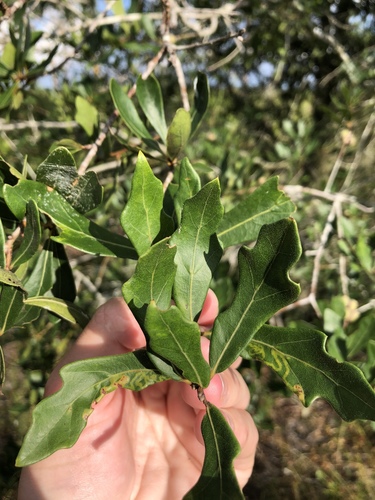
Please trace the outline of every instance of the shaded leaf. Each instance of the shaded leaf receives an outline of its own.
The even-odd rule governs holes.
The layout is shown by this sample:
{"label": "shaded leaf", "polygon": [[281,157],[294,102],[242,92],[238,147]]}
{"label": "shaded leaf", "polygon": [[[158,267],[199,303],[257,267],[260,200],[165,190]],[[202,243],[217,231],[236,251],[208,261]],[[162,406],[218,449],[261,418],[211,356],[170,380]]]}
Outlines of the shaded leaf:
{"label": "shaded leaf", "polygon": [[224,248],[234,245],[251,241],[257,238],[260,228],[265,224],[270,224],[289,216],[295,210],[295,206],[283,192],[278,190],[278,177],[272,177],[261,186],[255,190],[252,194],[243,200],[231,210],[225,214],[218,229],[218,237]]}
{"label": "shaded leaf", "polygon": [[45,185],[35,181],[22,180],[14,187],[8,186],[4,186],[4,198],[9,207],[16,216],[20,219],[24,216],[27,201],[32,198],[37,204],[40,211],[48,215],[56,225],[62,231],[59,236],[53,237],[54,240],[71,246],[88,253],[107,256],[114,256],[126,258],[136,258],[136,252],[128,239],[120,235],[111,232],[101,227],[77,212],[70,205],[61,195],[55,191],[50,191]]}
{"label": "shaded leaf", "polygon": [[207,75],[199,72],[194,82],[194,106],[192,110],[191,117],[191,135],[193,135],[197,129],[206,112],[209,102],[210,92],[208,80]]}
{"label": "shaded leaf", "polygon": [[163,100],[160,85],[154,75],[150,75],[145,81],[141,76],[137,79],[137,87],[136,94],[140,105],[151,125],[158,134],[163,142],[166,143],[167,130],[167,126],[165,121]]}
{"label": "shaded leaf", "polygon": [[240,500],[245,499],[237,480],[233,465],[233,461],[240,451],[240,446],[228,423],[218,408],[209,403],[205,416],[202,421],[201,429],[205,445],[205,456],[201,475],[198,481],[192,489],[184,496],[184,500]]}
{"label": "shaded leaf", "polygon": [[184,157],[180,164],[178,183],[178,188],[174,196],[174,205],[177,217],[178,222],[180,223],[182,210],[183,205],[187,199],[191,198],[198,193],[201,188],[200,178],[188,159],[189,158]]}
{"label": "shaded leaf", "polygon": [[294,301],[299,296],[300,286],[290,280],[288,273],[290,269],[300,257],[301,249],[296,224],[293,219],[285,219],[270,225],[263,226],[259,234],[258,241],[253,249],[242,247],[239,252],[238,258],[239,268],[239,283],[234,300],[230,307],[218,316],[215,322],[211,337],[210,352],[210,365],[212,369],[212,374],[223,371],[234,362],[259,328],[274,314],[281,308]]}
{"label": "shaded leaf", "polygon": [[24,295],[22,291],[18,288],[11,286],[3,285],[0,292],[0,336],[7,330],[13,326],[17,324],[17,319],[18,315],[22,309],[23,305],[23,299]]}
{"label": "shaded leaf", "polygon": [[174,259],[176,251],[176,247],[170,247],[168,243],[169,239],[165,239],[152,246],[148,251],[139,258],[134,274],[124,285],[122,289],[123,295],[127,303],[133,302],[135,308],[140,308],[145,304],[149,304],[152,300],[160,309],[167,309],[171,302],[172,290],[175,273],[175,268]]}
{"label": "shaded leaf", "polygon": [[130,194],[128,202],[121,216],[121,225],[137,251],[138,255],[144,254],[150,247],[153,241],[160,231],[161,225],[160,221],[163,204],[163,189],[161,181],[155,177],[144,155],[140,151],[132,181]]}
{"label": "shaded leaf", "polygon": [[7,241],[2,222],[1,217],[0,219],[0,269],[5,267],[6,263],[5,249],[5,245],[6,241]]}
{"label": "shaded leaf", "polygon": [[137,136],[142,139],[147,138],[152,139],[151,133],[150,134],[139,116],[137,111],[131,99],[127,95],[116,81],[112,79],[110,82],[110,90],[112,98],[114,102],[115,106],[119,112],[121,117],[130,130]]}
{"label": "shaded leaf", "polygon": [[37,251],[41,240],[41,229],[39,213],[36,203],[32,200],[27,203],[26,210],[26,223],[22,241],[20,247],[14,252],[12,260],[12,267],[15,267],[32,258]]}
{"label": "shaded leaf", "polygon": [[183,378],[202,387],[207,387],[210,380],[210,369],[208,363],[204,360],[201,349],[200,339],[201,335],[198,323],[187,320],[177,307],[172,306],[167,310],[162,310],[158,309],[154,302],[151,302],[147,309],[145,324],[148,348],[153,352],[172,363],[177,369],[181,371]]}
{"label": "shaded leaf", "polygon": [[168,129],[166,141],[168,157],[173,160],[177,158],[184,149],[188,141],[190,134],[191,126],[191,122],[190,113],[184,109],[180,107],[177,111],[173,119],[171,124]]}
{"label": "shaded leaf", "polygon": [[15,464],[22,467],[34,463],[47,457],[56,451],[63,448],[69,448],[74,445],[85,426],[90,415],[94,409],[92,403],[101,399],[107,394],[120,387],[136,391],[141,390],[155,383],[167,380],[154,369],[145,351],[141,350],[121,355],[104,357],[82,360],[66,365],[61,369],[60,374],[63,380],[63,387],[56,393],[40,402],[34,410],[32,424],[25,438]]}
{"label": "shaded leaf", "polygon": [[83,176],[79,176],[77,170],[74,158],[68,149],[64,147],[57,147],[38,168],[36,180],[57,190],[70,204],[75,209],[81,213],[85,213],[93,209],[101,203],[103,190],[94,172],[88,172]]}
{"label": "shaded leaf", "polygon": [[52,292],[54,296],[71,302],[75,301],[76,293],[75,282],[71,267],[63,245],[55,241],[51,240],[51,248],[53,256],[53,264],[55,279],[52,288]]}
{"label": "shaded leaf", "polygon": [[174,289],[174,299],[178,307],[188,319],[194,320],[202,308],[212,276],[213,269],[220,260],[221,252],[215,236],[213,236],[220,222],[223,213],[223,209],[220,200],[220,188],[218,180],[215,179],[203,187],[195,196],[186,201],[183,208],[181,225],[171,238],[171,245],[178,246],[175,261],[177,268]]}
{"label": "shaded leaf", "polygon": [[89,102],[85,99],[78,95],[75,100],[76,112],[75,116],[75,120],[80,124],[85,131],[88,136],[91,137],[95,131],[98,126],[99,116],[97,109]]}
{"label": "shaded leaf", "polygon": [[59,299],[55,297],[35,296],[27,299],[23,302],[27,305],[36,306],[47,310],[72,323],[78,323],[81,327],[85,327],[89,320],[89,317],[83,312],[81,308],[70,302]]}
{"label": "shaded leaf", "polygon": [[345,420],[366,419],[375,420],[375,392],[364,376],[360,369],[348,362],[339,362],[328,354],[325,348],[327,337],[324,333],[307,327],[290,328],[265,325],[254,335],[252,340],[242,353],[244,357],[257,359],[265,363],[278,373],[290,389],[297,394],[300,400],[305,406],[309,406],[314,400],[320,397],[328,401],[340,416]]}

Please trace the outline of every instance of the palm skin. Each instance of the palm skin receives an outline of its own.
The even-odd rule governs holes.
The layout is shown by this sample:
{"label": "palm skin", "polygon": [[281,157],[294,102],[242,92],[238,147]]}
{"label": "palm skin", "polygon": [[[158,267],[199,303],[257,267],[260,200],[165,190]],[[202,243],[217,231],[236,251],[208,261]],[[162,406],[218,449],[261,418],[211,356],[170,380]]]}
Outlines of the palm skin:
{"label": "palm skin", "polygon": [[[156,384],[140,392],[119,389],[105,396],[95,407],[82,434],[72,448],[58,451],[42,461],[23,469],[19,489],[19,500],[57,500],[61,499],[78,500],[88,499],[109,500],[145,499],[180,500],[198,480],[204,459],[204,448],[199,426],[204,414],[204,407],[188,384],[169,381]],[[122,299],[112,299],[98,310],[71,350],[63,359],[51,375],[46,388],[46,396],[56,392],[62,384],[57,370],[66,363],[90,357],[125,353],[145,346],[145,340],[142,332],[128,307]],[[243,487],[251,474],[258,435],[252,419],[246,410],[249,400],[249,391],[241,376],[233,367],[213,378],[205,393],[207,399],[222,409],[241,445],[242,451],[235,461],[235,469],[240,483]],[[206,300],[199,322],[203,328],[210,328],[217,313],[217,299],[210,291]],[[204,356],[208,357],[209,341],[202,337],[202,349]]]}

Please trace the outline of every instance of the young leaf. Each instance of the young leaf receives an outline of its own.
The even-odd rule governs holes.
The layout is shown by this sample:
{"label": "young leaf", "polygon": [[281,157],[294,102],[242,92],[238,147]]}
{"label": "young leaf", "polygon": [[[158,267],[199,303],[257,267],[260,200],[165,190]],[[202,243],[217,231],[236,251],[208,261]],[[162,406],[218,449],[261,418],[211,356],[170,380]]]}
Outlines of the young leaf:
{"label": "young leaf", "polygon": [[259,328],[275,313],[281,308],[294,301],[298,296],[300,289],[298,285],[289,279],[288,271],[300,257],[301,249],[296,225],[294,219],[285,219],[270,225],[263,226],[259,234],[258,241],[253,249],[242,247],[239,252],[239,283],[234,300],[230,307],[218,316],[215,322],[211,337],[210,352],[210,363],[212,374],[223,371],[234,362]]}
{"label": "young leaf", "polygon": [[295,210],[295,206],[283,192],[278,190],[278,177],[272,177],[231,210],[225,214],[219,227],[217,235],[224,248],[234,245],[251,241],[257,238],[260,228],[265,224],[270,224],[287,217]]}
{"label": "young leaf", "polygon": [[64,300],[53,297],[38,296],[34,297],[30,297],[23,302],[27,305],[36,306],[47,310],[68,321],[72,323],[78,323],[81,327],[85,327],[89,320],[89,318],[79,307],[72,303]]}
{"label": "young leaf", "polygon": [[199,72],[194,82],[194,107],[191,114],[191,135],[193,135],[197,129],[206,112],[208,105],[209,101],[210,93],[209,85],[207,75]]}
{"label": "young leaf", "polygon": [[210,380],[210,371],[208,363],[204,360],[201,349],[200,340],[200,331],[197,322],[187,320],[177,307],[172,306],[167,310],[162,310],[158,309],[155,303],[151,302],[147,309],[145,324],[149,349],[154,353],[171,362],[177,369],[181,371],[184,378],[190,382],[198,385],[202,387],[207,387]]}
{"label": "young leaf", "polygon": [[140,118],[134,105],[132,101],[122,89],[120,85],[116,81],[112,79],[110,82],[110,90],[112,98],[116,107],[119,112],[121,117],[130,130],[138,137],[142,139],[152,139],[151,135]]}
{"label": "young leaf", "polygon": [[79,176],[77,170],[74,158],[67,148],[63,147],[58,147],[38,166],[36,180],[46,185],[55,189],[69,202],[71,206],[81,213],[85,213],[92,210],[101,203],[103,190],[94,172],[88,172],[83,176]]}
{"label": "young leaf", "polygon": [[140,151],[132,181],[130,196],[127,204],[121,216],[121,223],[125,232],[133,244],[139,256],[143,254],[151,247],[153,241],[160,231],[161,225],[161,215],[163,203],[163,187],[161,181],[155,177],[144,155]]}
{"label": "young leaf", "polygon": [[137,87],[136,94],[140,105],[151,125],[159,135],[163,143],[166,143],[167,130],[167,126],[165,121],[163,100],[160,85],[153,74],[144,80],[141,76],[137,79]]}
{"label": "young leaf", "polygon": [[220,200],[220,188],[218,180],[214,179],[203,187],[196,195],[185,202],[182,214],[182,220],[180,228],[174,234],[171,239],[171,244],[178,246],[175,260],[177,267],[174,288],[174,297],[176,304],[188,319],[194,320],[201,309],[207,293],[214,269],[221,258],[221,249],[214,234],[220,222],[223,213],[223,209]]}
{"label": "young leaf", "polygon": [[12,262],[12,267],[15,267],[32,258],[38,249],[41,239],[41,230],[39,212],[36,204],[32,199],[27,203],[26,210],[26,224],[21,244],[19,248],[14,252]]}
{"label": "young leaf", "polygon": [[183,500],[207,500],[211,499],[224,500],[243,500],[244,496],[238,483],[233,466],[233,461],[240,451],[240,446],[229,425],[219,410],[211,404],[209,404],[201,425],[202,433],[205,445],[205,457],[200,478],[193,488],[185,495]]}
{"label": "young leaf", "polygon": [[98,126],[99,116],[97,109],[89,102],[85,99],[78,95],[75,100],[76,110],[75,119],[82,127],[85,131],[88,136],[91,137],[95,131]]}
{"label": "young leaf", "polygon": [[70,205],[61,195],[55,191],[50,191],[45,185],[35,181],[21,180],[15,187],[4,185],[4,197],[7,204],[11,210],[18,219],[22,219],[25,213],[27,201],[33,199],[37,204],[40,211],[48,215],[51,219],[62,232],[53,240],[66,244],[83,251],[89,253],[107,256],[114,256],[126,258],[136,258],[136,252],[128,239],[120,235],[111,232],[99,226],[76,211]]}
{"label": "young leaf", "polygon": [[7,330],[16,324],[18,315],[22,309],[24,295],[22,291],[18,288],[11,286],[3,285],[0,289],[0,336]]}
{"label": "young leaf", "polygon": [[178,222],[180,223],[182,210],[183,205],[187,199],[191,198],[197,194],[201,188],[200,178],[188,159],[189,158],[184,157],[180,164],[178,184],[178,188],[175,194],[174,199],[174,204],[175,210],[177,217]]}
{"label": "young leaf", "polygon": [[63,387],[56,393],[40,402],[33,412],[33,422],[26,436],[16,461],[17,466],[26,466],[43,459],[60,449],[73,446],[84,428],[90,415],[95,407],[91,406],[93,402],[98,401],[106,394],[120,387],[135,391],[139,391],[155,383],[167,380],[164,376],[160,375],[153,367],[145,351],[141,350],[121,355],[96,358],[77,361],[63,367],[60,373],[63,380]]}
{"label": "young leaf", "polygon": [[129,305],[132,301],[136,308],[140,308],[145,304],[149,304],[152,300],[160,309],[166,309],[170,306],[175,272],[175,268],[174,259],[176,251],[176,247],[170,247],[167,238],[152,246],[148,251],[139,258],[134,274],[124,285],[122,290],[125,300]]}
{"label": "young leaf", "polygon": [[177,110],[171,124],[168,129],[167,137],[166,141],[168,157],[173,160],[177,158],[184,149],[188,141],[190,135],[191,125],[191,120],[189,112],[182,108]]}
{"label": "young leaf", "polygon": [[325,348],[327,338],[324,333],[307,327],[289,328],[264,325],[256,333],[251,341],[242,353],[244,357],[257,359],[267,364],[281,376],[288,387],[297,394],[303,404],[308,407],[316,398],[320,397],[328,401],[340,416],[345,420],[366,419],[375,420],[375,393],[359,368],[349,362],[339,362],[328,354]]}

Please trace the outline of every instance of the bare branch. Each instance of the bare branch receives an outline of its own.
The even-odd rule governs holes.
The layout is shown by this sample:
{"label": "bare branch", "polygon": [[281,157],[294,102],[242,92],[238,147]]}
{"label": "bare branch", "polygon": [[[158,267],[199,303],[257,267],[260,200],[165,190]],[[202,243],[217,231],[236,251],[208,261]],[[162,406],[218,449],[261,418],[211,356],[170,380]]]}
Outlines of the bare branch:
{"label": "bare branch", "polygon": [[39,129],[63,129],[76,128],[79,124],[75,121],[67,121],[63,122],[53,121],[42,121],[31,120],[20,122],[5,123],[5,120],[0,120],[0,129],[5,132],[8,132],[17,130],[34,129],[35,127]]}

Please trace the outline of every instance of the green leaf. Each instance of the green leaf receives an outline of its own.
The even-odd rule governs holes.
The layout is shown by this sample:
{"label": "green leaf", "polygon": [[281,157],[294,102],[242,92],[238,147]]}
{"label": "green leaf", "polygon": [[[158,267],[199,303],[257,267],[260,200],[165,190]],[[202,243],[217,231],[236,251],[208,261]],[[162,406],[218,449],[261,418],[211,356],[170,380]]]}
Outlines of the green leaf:
{"label": "green leaf", "polygon": [[19,89],[19,85],[20,84],[16,83],[0,94],[0,110],[10,106]]}
{"label": "green leaf", "polygon": [[70,204],[74,208],[81,213],[85,213],[93,209],[101,203],[103,190],[94,172],[88,172],[83,176],[79,176],[77,170],[74,158],[67,148],[63,147],[57,147],[37,169],[37,173],[36,180],[44,184],[57,190]]}
{"label": "green leaf", "polygon": [[99,119],[99,115],[97,110],[95,106],[94,106],[85,99],[80,96],[76,96],[75,102],[76,110],[75,119],[82,127],[90,138],[94,133],[98,126]]}
{"label": "green leaf", "polygon": [[181,162],[179,170],[178,187],[174,197],[174,205],[177,217],[179,224],[181,220],[182,207],[186,200],[193,197],[200,191],[201,187],[200,177],[199,176],[191,164],[189,160],[185,157]]}
{"label": "green leaf", "polygon": [[141,76],[137,79],[137,87],[136,94],[140,105],[151,125],[160,137],[163,143],[166,143],[167,131],[167,126],[165,121],[163,100],[160,85],[153,74],[144,80]]}
{"label": "green leaf", "polygon": [[231,210],[225,214],[218,230],[218,237],[225,249],[229,246],[251,241],[256,239],[262,225],[266,224],[270,224],[289,216],[295,210],[295,206],[283,192],[278,190],[278,177],[272,177]]}
{"label": "green leaf", "polygon": [[63,387],[56,393],[40,402],[34,410],[32,424],[25,438],[16,461],[17,466],[25,466],[34,463],[47,457],[59,449],[72,447],[85,427],[90,414],[95,411],[91,406],[94,401],[99,401],[105,395],[120,387],[136,391],[141,390],[155,383],[167,380],[164,376],[160,375],[153,367],[145,351],[141,350],[117,356],[108,356],[77,361],[63,367],[60,372],[63,382]]}
{"label": "green leaf", "polygon": [[62,231],[59,236],[53,237],[54,240],[73,247],[88,253],[107,256],[115,256],[125,258],[136,258],[136,253],[129,240],[122,236],[111,232],[99,226],[76,211],[70,205],[61,195],[55,191],[48,190],[47,186],[35,181],[23,180],[13,187],[9,186],[4,186],[4,197],[7,204],[17,218],[22,219],[25,213],[26,206],[28,199],[33,199],[37,204],[40,211],[48,215],[56,226]]}
{"label": "green leaf", "polygon": [[0,292],[0,336],[7,330],[9,329],[17,323],[17,318],[23,306],[23,299],[24,295],[22,291],[18,288],[11,286],[3,285]]}
{"label": "green leaf", "polygon": [[200,339],[201,335],[198,323],[187,320],[177,307],[172,306],[167,310],[162,310],[158,309],[155,303],[151,302],[147,309],[145,323],[147,341],[148,349],[170,362],[181,372],[184,379],[201,387],[207,387],[210,381],[210,369],[208,363],[204,360],[201,349]]}
{"label": "green leaf", "polygon": [[27,305],[36,306],[47,310],[72,323],[78,323],[81,327],[85,327],[89,320],[89,318],[79,307],[72,303],[64,300],[53,297],[35,296],[27,299],[23,302]]}
{"label": "green leaf", "polygon": [[191,122],[190,113],[184,109],[180,107],[177,111],[173,119],[171,124],[168,129],[167,137],[166,141],[168,157],[173,160],[177,158],[184,149],[188,141],[190,135],[191,127]]}
{"label": "green leaf", "polygon": [[0,269],[5,267],[6,265],[5,245],[7,240],[1,218],[0,219]]}
{"label": "green leaf", "polygon": [[375,341],[375,316],[368,315],[363,317],[358,321],[357,328],[349,335],[347,339],[348,357],[351,358],[359,353],[364,350],[365,350],[371,340]]}
{"label": "green leaf", "polygon": [[0,268],[0,283],[4,283],[6,285],[17,288],[26,293],[26,291],[22,282],[14,273],[6,269]]}
{"label": "green leaf", "polygon": [[3,52],[1,58],[1,63],[9,70],[13,70],[15,66],[15,60],[16,50],[14,46],[10,41],[3,46]]}
{"label": "green leaf", "polygon": [[53,257],[53,265],[55,278],[52,288],[52,292],[55,297],[72,302],[75,300],[76,294],[75,282],[71,267],[63,245],[51,239],[51,249]]}
{"label": "green leaf", "polygon": [[242,353],[245,357],[259,360],[267,364],[281,376],[288,387],[297,394],[303,404],[308,407],[316,398],[320,397],[328,401],[343,419],[349,421],[357,419],[364,419],[375,420],[375,394],[373,388],[366,380],[362,372],[353,364],[346,362],[339,362],[328,354],[325,348],[327,336],[323,333],[307,327],[291,328],[264,325],[254,336],[252,340]]}
{"label": "green leaf", "polygon": [[5,380],[5,363],[3,351],[0,345],[0,396],[4,394],[2,392],[1,390]]}
{"label": "green leaf", "polygon": [[237,480],[233,465],[233,461],[240,451],[240,446],[229,425],[219,410],[211,404],[209,404],[201,425],[202,433],[205,445],[205,457],[200,478],[193,488],[185,495],[183,500],[244,500],[243,494]]}
{"label": "green leaf", "polygon": [[208,80],[207,75],[199,72],[194,82],[194,106],[192,110],[191,117],[191,135],[193,135],[197,129],[205,114],[209,103],[210,92]]}
{"label": "green leaf", "polygon": [[41,229],[39,213],[36,203],[32,200],[27,203],[26,210],[26,224],[21,245],[13,255],[12,266],[15,267],[30,259],[38,250],[41,239]]}
{"label": "green leaf", "polygon": [[152,139],[151,133],[150,134],[139,116],[137,111],[131,99],[127,95],[116,81],[112,79],[110,82],[110,90],[112,98],[114,102],[115,106],[119,112],[121,117],[130,130],[138,137],[142,139]]}
{"label": "green leaf", "polygon": [[144,254],[139,259],[134,274],[124,285],[122,290],[125,300],[129,305],[131,301],[136,308],[140,308],[145,304],[149,304],[152,300],[160,309],[166,309],[170,306],[175,272],[174,258],[176,253],[176,247],[171,247],[167,238],[154,245]]}
{"label": "green leaf", "polygon": [[212,369],[212,374],[223,371],[235,361],[257,331],[267,320],[281,308],[294,301],[299,295],[300,287],[289,278],[288,272],[300,257],[301,249],[296,224],[293,219],[285,219],[270,225],[263,226],[259,234],[258,241],[253,249],[242,247],[239,252],[238,260],[239,264],[239,283],[234,300],[230,307],[218,316],[215,322],[211,337],[210,352],[210,365]]}
{"label": "green leaf", "polygon": [[202,308],[212,276],[213,271],[221,257],[221,249],[214,234],[220,222],[223,213],[223,209],[220,200],[220,188],[218,180],[214,179],[203,187],[196,195],[185,202],[182,213],[182,220],[180,228],[175,232],[171,239],[171,245],[178,246],[175,261],[177,268],[174,289],[174,299],[178,307],[188,319],[194,320]]}
{"label": "green leaf", "polygon": [[49,238],[44,244],[43,248],[39,254],[30,275],[25,282],[25,287],[30,297],[39,296],[43,295],[51,289],[54,283],[55,272],[53,260],[52,242]]}
{"label": "green leaf", "polygon": [[132,181],[130,196],[127,204],[121,216],[121,223],[125,232],[133,244],[139,256],[143,254],[151,247],[153,241],[160,231],[161,225],[160,221],[163,204],[163,187],[161,181],[155,177],[144,155],[140,151]]}

